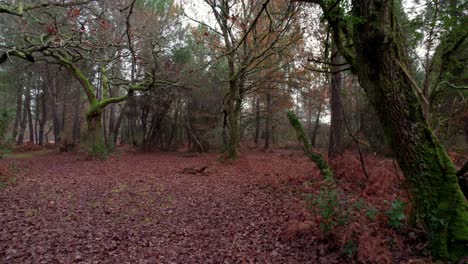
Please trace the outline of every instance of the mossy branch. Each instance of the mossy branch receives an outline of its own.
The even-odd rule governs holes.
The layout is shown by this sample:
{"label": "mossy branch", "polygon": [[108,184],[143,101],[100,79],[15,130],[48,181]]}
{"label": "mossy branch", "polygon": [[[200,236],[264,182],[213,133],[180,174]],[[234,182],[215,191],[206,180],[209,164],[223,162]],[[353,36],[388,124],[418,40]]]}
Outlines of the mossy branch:
{"label": "mossy branch", "polygon": [[297,137],[305,154],[317,165],[321,172],[325,180],[333,181],[333,173],[331,168],[328,163],[321,154],[313,151],[311,145],[308,140],[301,123],[296,115],[293,111],[288,111],[287,116],[289,120],[291,125],[295,131]]}
{"label": "mossy branch", "polygon": [[82,71],[73,63],[57,52],[47,52],[49,51],[43,53],[46,55],[51,56],[57,60],[57,62],[67,68],[75,77],[80,83],[84,89],[88,99],[89,103],[93,105],[98,103],[94,90],[94,87]]}
{"label": "mossy branch", "polygon": [[108,80],[107,73],[106,65],[104,63],[101,68],[102,81],[103,85],[103,99],[107,99],[109,96],[109,84]]}
{"label": "mossy branch", "polygon": [[[147,91],[152,87],[154,86],[155,82],[154,76],[151,76],[151,79],[147,79],[138,84],[130,85],[128,89],[127,90],[126,94],[118,97],[113,97],[104,99],[98,103],[101,108],[108,106],[106,105],[122,102],[128,99],[130,95],[136,91]],[[108,81],[106,77],[106,84],[108,87]]]}

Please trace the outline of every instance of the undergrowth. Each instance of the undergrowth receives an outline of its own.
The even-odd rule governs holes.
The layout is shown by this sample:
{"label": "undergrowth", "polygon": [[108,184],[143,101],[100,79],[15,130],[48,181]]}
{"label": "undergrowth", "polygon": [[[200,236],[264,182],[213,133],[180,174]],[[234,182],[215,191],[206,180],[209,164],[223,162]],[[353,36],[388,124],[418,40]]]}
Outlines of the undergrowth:
{"label": "undergrowth", "polygon": [[110,153],[111,151],[107,145],[103,143],[101,144],[91,144],[88,149],[88,153],[90,157],[102,160],[106,160],[110,157]]}
{"label": "undergrowth", "polygon": [[394,228],[400,228],[403,224],[406,218],[405,212],[406,204],[404,201],[398,199],[393,201],[391,205],[391,209],[387,210],[386,213],[389,219],[389,225]]}
{"label": "undergrowth", "polygon": [[0,159],[4,158],[5,155],[11,153],[13,150],[12,145],[8,143],[0,143]]}
{"label": "undergrowth", "polygon": [[16,178],[17,168],[13,165],[0,165],[0,190],[5,188],[16,183],[17,179]]}
{"label": "undergrowth", "polygon": [[391,252],[397,252],[406,256],[414,254],[403,245],[402,239],[406,240],[405,235],[400,232],[405,225],[406,218],[405,211],[407,203],[402,198],[406,197],[406,191],[401,188],[401,178],[391,160],[380,160],[375,157],[368,157],[368,166],[369,178],[363,177],[362,168],[360,162],[353,154],[347,153],[332,162],[334,168],[338,168],[334,172],[335,178],[333,183],[323,180],[316,183],[307,182],[307,185],[303,184],[303,196],[311,214],[315,219],[315,223],[320,227],[321,235],[329,243],[334,243],[340,250],[341,257],[360,263],[395,263],[395,258]]}

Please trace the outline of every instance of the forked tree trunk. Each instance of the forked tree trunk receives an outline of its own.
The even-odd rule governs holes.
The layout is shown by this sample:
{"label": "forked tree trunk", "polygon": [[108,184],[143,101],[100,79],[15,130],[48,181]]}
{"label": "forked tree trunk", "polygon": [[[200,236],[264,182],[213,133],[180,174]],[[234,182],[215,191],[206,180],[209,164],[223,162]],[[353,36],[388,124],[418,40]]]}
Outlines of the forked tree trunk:
{"label": "forked tree trunk", "polygon": [[104,148],[106,147],[102,126],[102,110],[98,109],[100,110],[89,111],[86,116],[87,123],[88,127],[88,133],[89,143],[92,148]]}
{"label": "forked tree trunk", "polygon": [[364,18],[365,23],[356,23],[354,27],[354,44],[356,53],[355,70],[364,89],[371,103],[376,110],[390,144],[394,151],[395,156],[410,185],[418,214],[431,238],[432,253],[437,258],[455,260],[467,254],[468,232],[468,204],[463,195],[457,182],[456,170],[444,147],[436,138],[429,127],[424,116],[421,100],[416,93],[417,86],[407,60],[408,54],[403,48],[403,42],[395,13],[394,1],[389,0],[381,1],[371,1],[353,0],[353,16]]}

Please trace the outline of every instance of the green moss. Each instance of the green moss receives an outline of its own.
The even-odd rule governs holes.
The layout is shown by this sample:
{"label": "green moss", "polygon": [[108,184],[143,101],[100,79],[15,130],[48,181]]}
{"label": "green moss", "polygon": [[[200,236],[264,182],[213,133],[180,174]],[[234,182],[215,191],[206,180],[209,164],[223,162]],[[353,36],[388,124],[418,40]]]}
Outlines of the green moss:
{"label": "green moss", "polygon": [[292,111],[288,111],[287,116],[292,126],[296,133],[297,137],[301,144],[301,146],[306,155],[317,165],[321,172],[325,180],[329,180],[329,181],[333,182],[333,173],[330,167],[327,162],[320,153],[317,153],[313,151],[311,146],[305,133],[303,127],[295,113]]}

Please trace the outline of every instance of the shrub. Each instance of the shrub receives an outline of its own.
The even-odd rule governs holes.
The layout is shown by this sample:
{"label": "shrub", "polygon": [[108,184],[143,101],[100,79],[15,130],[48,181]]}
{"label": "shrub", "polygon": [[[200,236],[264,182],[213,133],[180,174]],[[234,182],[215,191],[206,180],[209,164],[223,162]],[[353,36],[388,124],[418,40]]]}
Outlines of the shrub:
{"label": "shrub", "polygon": [[110,155],[110,151],[108,147],[103,143],[101,144],[94,144],[90,145],[89,150],[88,148],[88,153],[91,157],[99,159],[104,160],[108,159]]}
{"label": "shrub", "polygon": [[326,184],[322,186],[320,191],[318,195],[314,195],[310,194],[306,195],[306,200],[309,204],[309,206],[312,210],[316,209],[321,218],[320,225],[321,230],[327,235],[332,231],[335,227],[344,225],[349,218],[349,207],[346,200],[343,196],[342,192],[335,187],[331,187]]}
{"label": "shrub", "polygon": [[2,189],[12,184],[16,183],[16,177],[14,176],[15,174],[16,168],[14,167],[15,166],[3,164],[5,165],[0,165],[0,189]]}

